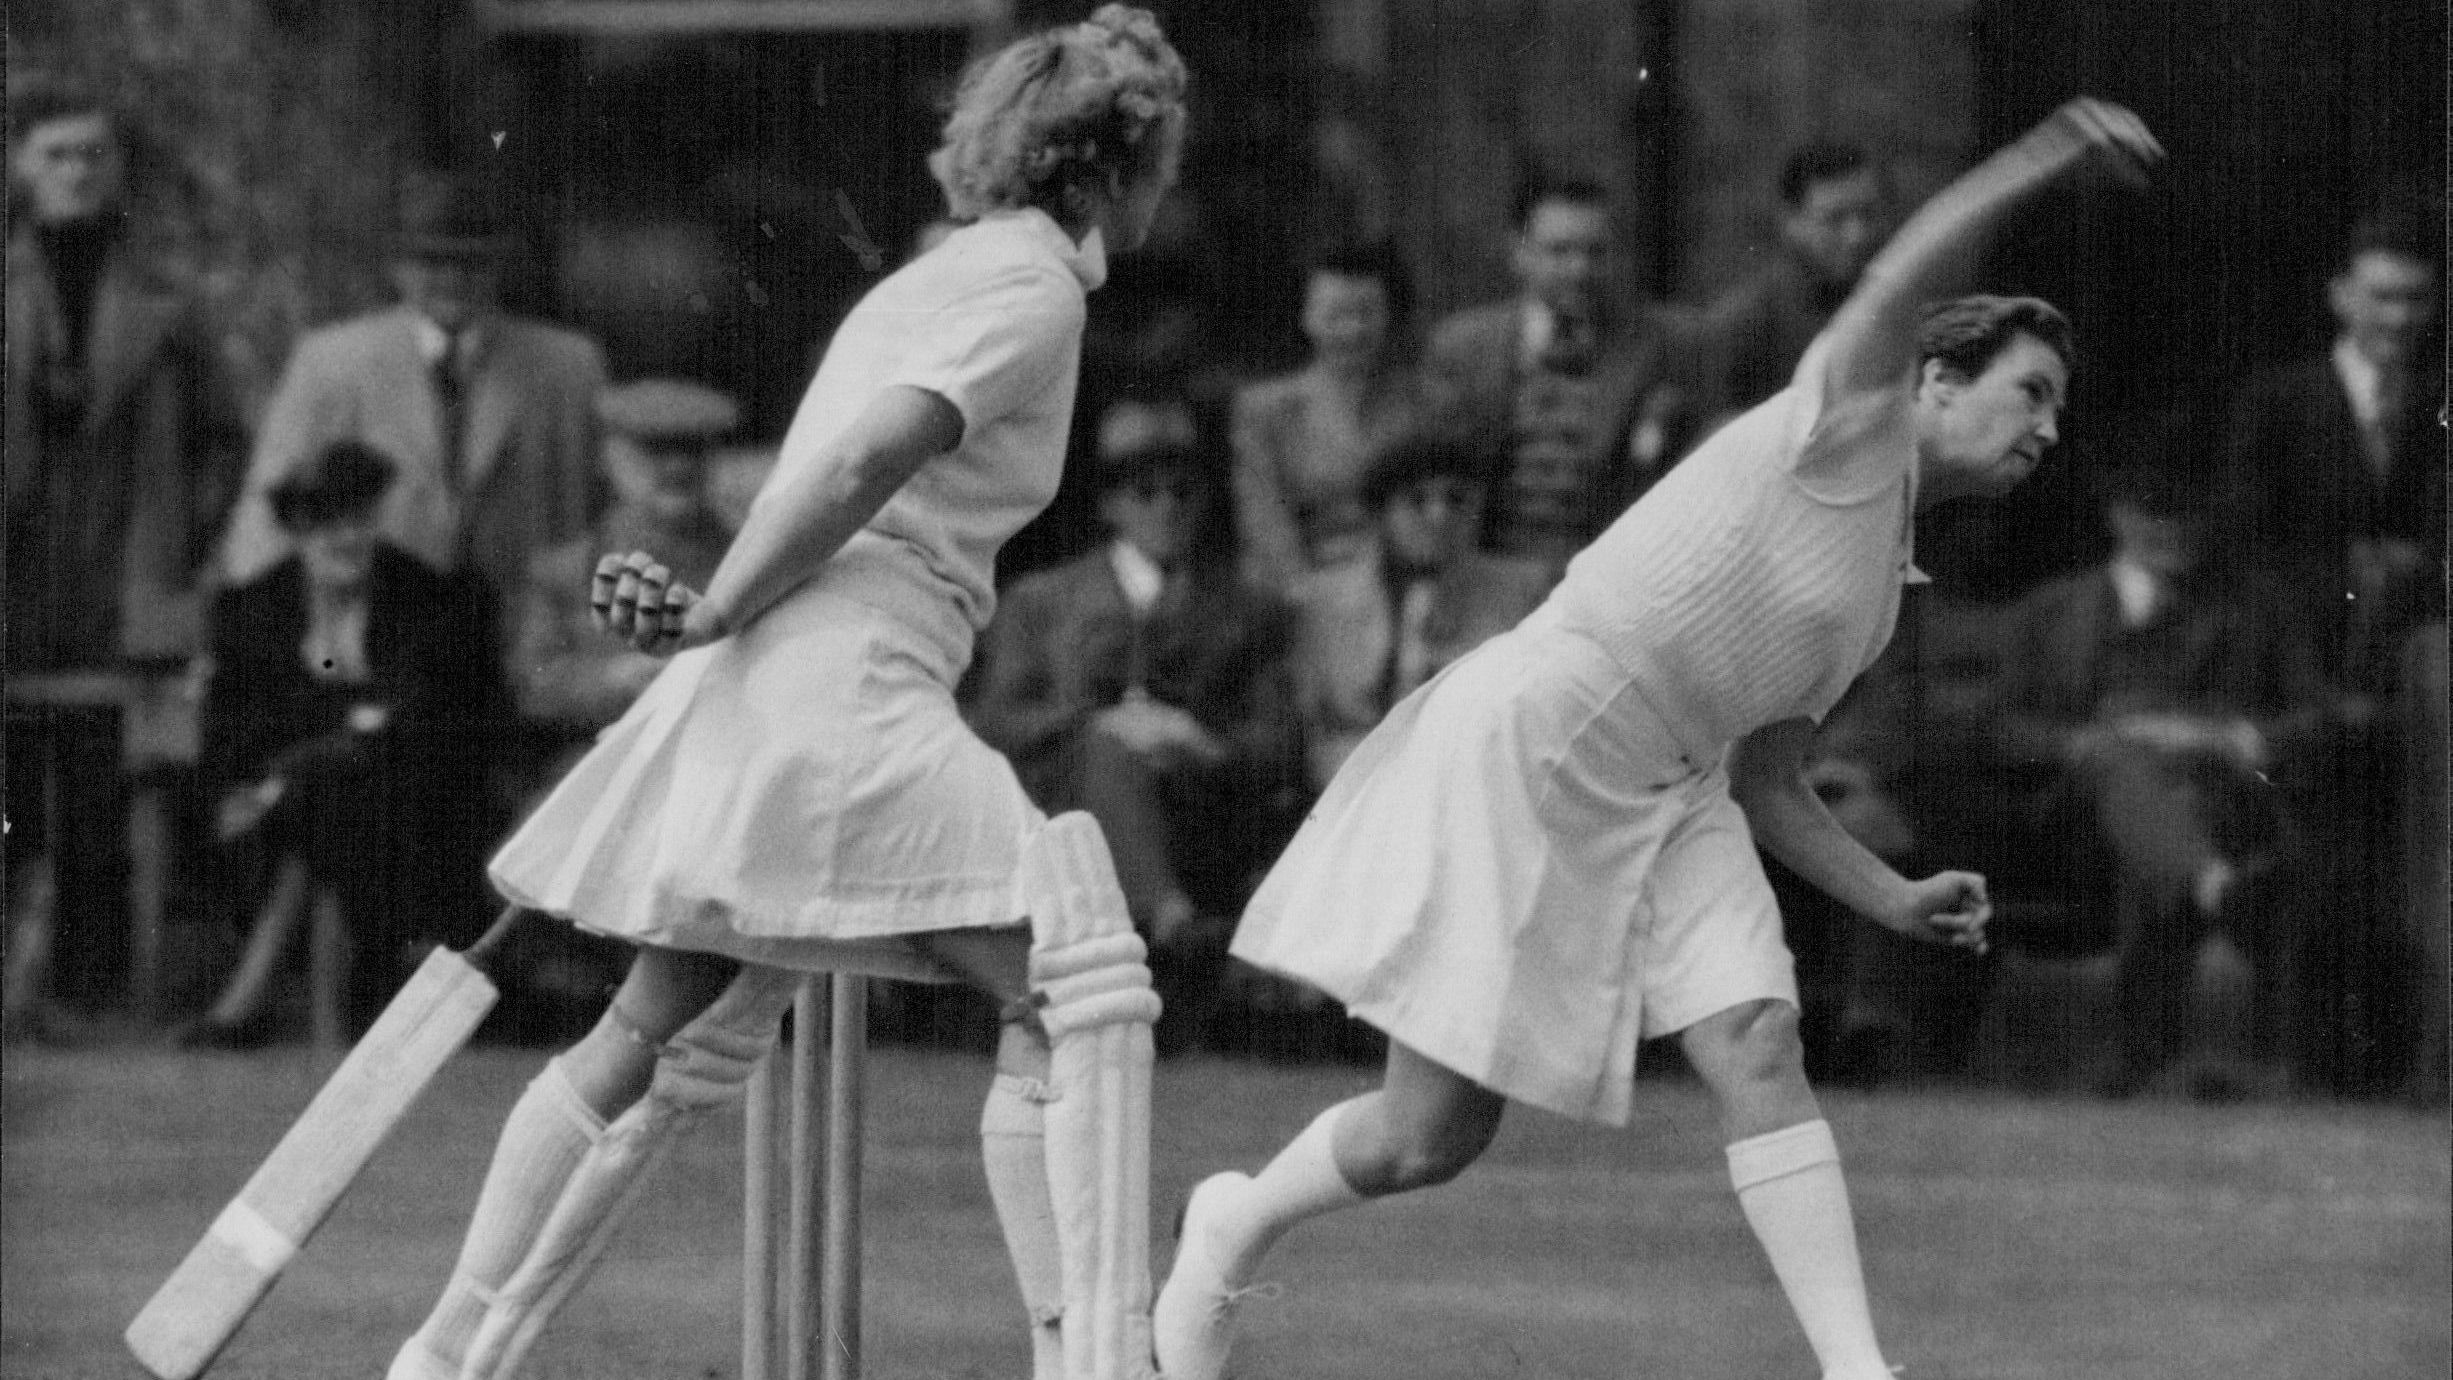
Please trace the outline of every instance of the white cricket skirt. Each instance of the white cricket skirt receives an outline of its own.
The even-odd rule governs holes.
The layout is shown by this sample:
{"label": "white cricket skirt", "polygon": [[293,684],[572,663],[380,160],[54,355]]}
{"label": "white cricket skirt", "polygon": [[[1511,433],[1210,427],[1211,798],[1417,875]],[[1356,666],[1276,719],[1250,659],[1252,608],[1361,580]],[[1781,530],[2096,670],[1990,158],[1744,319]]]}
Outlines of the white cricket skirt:
{"label": "white cricket skirt", "polygon": [[1320,988],[1400,1044],[1504,1096],[1571,1117],[1624,1125],[1630,1116],[1636,1045],[1748,1000],[1797,1000],[1793,961],[1784,943],[1776,904],[1720,759],[1700,760],[1684,749],[1632,677],[1595,642],[1561,627],[1547,608],[1467,655],[1399,705],[1348,760],[1248,908],[1231,948],[1236,957]]}
{"label": "white cricket skirt", "polygon": [[953,604],[891,561],[846,555],[735,636],[677,656],[495,855],[489,874],[507,899],[618,938],[793,967],[826,968],[845,942],[1021,921],[1017,881],[1022,850],[1044,821],[1005,760],[962,721],[952,693],[969,653],[970,631]]}

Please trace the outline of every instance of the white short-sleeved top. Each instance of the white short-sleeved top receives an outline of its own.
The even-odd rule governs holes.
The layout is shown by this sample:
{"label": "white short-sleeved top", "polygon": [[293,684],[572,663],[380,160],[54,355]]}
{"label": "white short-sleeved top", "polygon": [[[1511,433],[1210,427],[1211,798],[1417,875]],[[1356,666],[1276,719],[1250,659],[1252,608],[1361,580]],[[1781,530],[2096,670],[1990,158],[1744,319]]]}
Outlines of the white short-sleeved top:
{"label": "white short-sleeved top", "polygon": [[1050,502],[1058,489],[1076,390],[1087,294],[1106,277],[1103,244],[1095,231],[1078,244],[1046,212],[1022,208],[988,214],[884,279],[860,301],[836,331],[784,440],[768,493],[789,478],[828,461],[831,443],[885,387],[908,385],[941,395],[962,415],[963,435],[957,449],[925,464],[838,555],[837,562],[902,569],[956,606],[975,633],[993,613],[995,558],[1002,544]]}
{"label": "white short-sleeved top", "polygon": [[1912,524],[1916,459],[1912,391],[1903,385],[1825,401],[1826,347],[1818,344],[1801,362],[1788,388],[1727,424],[1668,474],[1572,562],[1549,604],[1565,627],[1595,639],[1644,686],[1646,697],[1691,754],[1707,757],[1756,728],[1797,716],[1820,719],[1887,643],[1894,631],[1901,587],[1926,578],[1913,567]]}

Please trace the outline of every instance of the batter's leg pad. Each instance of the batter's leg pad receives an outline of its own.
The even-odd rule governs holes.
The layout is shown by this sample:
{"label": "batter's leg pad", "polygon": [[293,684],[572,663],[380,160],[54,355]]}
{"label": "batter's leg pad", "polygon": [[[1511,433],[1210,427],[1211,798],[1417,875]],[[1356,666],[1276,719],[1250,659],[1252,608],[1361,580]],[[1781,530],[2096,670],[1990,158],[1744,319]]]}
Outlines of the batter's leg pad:
{"label": "batter's leg pad", "polygon": [[739,1096],[754,1069],[775,1042],[781,1017],[800,986],[799,973],[748,965],[716,1000],[660,1049],[647,1094],[609,1124],[574,1173],[525,1258],[492,1298],[463,1365],[460,1380],[512,1380],[543,1327],[586,1279],[657,1166],[683,1133]]}
{"label": "batter's leg pad", "polygon": [[1051,1045],[1050,1099],[1045,1109],[1046,1159],[1063,1260],[1064,1300],[1061,1328],[1067,1380],[1146,1380],[1156,1374],[1151,1357],[1148,1199],[1152,1028],[1161,1010],[1102,835],[1089,815],[1076,812],[1052,819],[1035,839],[1025,857],[1024,896],[1034,929],[1030,966],[1032,1001]]}

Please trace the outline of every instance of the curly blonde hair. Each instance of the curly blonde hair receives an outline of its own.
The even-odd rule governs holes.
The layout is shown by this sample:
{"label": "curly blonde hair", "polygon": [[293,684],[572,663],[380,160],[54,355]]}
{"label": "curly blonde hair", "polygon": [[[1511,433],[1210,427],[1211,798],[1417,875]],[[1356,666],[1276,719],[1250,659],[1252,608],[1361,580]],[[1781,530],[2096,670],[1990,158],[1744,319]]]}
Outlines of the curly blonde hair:
{"label": "curly blonde hair", "polygon": [[966,221],[999,209],[1034,205],[1063,219],[1080,211],[1074,197],[1114,194],[1156,171],[1162,159],[1171,156],[1184,121],[1185,67],[1150,12],[1122,4],[1106,4],[1083,23],[1057,27],[1019,40],[973,66],[962,79],[930,169],[944,190],[951,216]]}

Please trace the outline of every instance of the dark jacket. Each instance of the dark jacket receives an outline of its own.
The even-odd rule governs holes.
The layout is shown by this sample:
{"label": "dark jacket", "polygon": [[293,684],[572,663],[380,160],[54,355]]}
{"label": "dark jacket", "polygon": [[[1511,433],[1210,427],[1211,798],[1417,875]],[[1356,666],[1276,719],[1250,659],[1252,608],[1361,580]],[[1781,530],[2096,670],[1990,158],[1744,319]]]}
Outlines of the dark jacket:
{"label": "dark jacket", "polygon": [[1008,756],[1035,795],[1053,784],[1043,779],[1065,756],[1066,740],[1136,685],[1157,701],[1184,709],[1228,746],[1228,768],[1241,776],[1291,786],[1302,778],[1291,682],[1292,617],[1285,604],[1242,583],[1225,567],[1204,570],[1172,587],[1146,618],[1134,618],[1103,545],[1068,563],[1018,580],[1005,594],[985,637],[982,663],[968,713],[981,737]]}
{"label": "dark jacket", "polygon": [[220,791],[259,780],[287,753],[310,741],[344,744],[353,707],[376,704],[389,712],[386,728],[355,746],[389,769],[441,791],[481,789],[511,723],[510,697],[495,653],[494,598],[470,575],[439,575],[398,548],[378,545],[369,575],[366,646],[369,680],[355,685],[324,681],[311,676],[299,650],[307,630],[307,591],[301,559],[291,556],[251,583],[220,593],[213,608],[213,668],[203,706],[201,764],[207,784]]}
{"label": "dark jacket", "polygon": [[104,666],[126,659],[184,659],[200,649],[204,600],[202,574],[237,485],[245,439],[233,390],[195,299],[123,242],[106,250],[81,358],[69,358],[69,329],[38,236],[30,224],[13,233],[6,248],[6,450],[8,667],[14,671]]}

